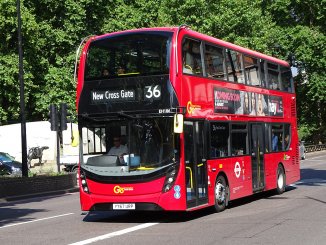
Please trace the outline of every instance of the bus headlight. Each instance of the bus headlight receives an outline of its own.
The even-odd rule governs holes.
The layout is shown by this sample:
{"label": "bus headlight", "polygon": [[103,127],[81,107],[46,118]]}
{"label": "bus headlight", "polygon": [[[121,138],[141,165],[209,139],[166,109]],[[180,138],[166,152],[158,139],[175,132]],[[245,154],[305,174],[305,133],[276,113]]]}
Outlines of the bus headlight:
{"label": "bus headlight", "polygon": [[165,179],[162,191],[163,193],[169,191],[172,187],[173,186],[177,176],[177,171],[176,167],[171,167],[168,171]]}
{"label": "bus headlight", "polygon": [[80,171],[81,185],[84,192],[89,194],[90,193],[89,190],[86,179],[86,177],[85,173],[81,170]]}

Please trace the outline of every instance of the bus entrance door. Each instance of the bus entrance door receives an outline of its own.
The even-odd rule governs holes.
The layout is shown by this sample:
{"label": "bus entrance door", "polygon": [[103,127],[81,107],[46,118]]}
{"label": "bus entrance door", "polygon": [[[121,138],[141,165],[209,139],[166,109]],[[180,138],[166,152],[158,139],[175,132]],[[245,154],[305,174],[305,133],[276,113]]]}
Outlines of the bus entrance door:
{"label": "bus entrance door", "polygon": [[264,132],[263,125],[261,124],[251,124],[251,151],[252,173],[252,182],[253,192],[256,192],[264,189],[265,185],[264,172]]}
{"label": "bus entrance door", "polygon": [[204,122],[200,122],[184,121],[184,132],[185,162],[185,166],[187,193],[187,208],[195,207],[196,206],[207,203],[207,166],[205,150],[204,126]]}

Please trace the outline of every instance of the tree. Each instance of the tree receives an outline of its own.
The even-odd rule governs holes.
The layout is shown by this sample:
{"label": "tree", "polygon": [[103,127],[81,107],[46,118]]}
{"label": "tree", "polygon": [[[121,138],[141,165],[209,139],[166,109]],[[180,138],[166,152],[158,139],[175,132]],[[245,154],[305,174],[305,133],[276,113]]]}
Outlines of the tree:
{"label": "tree", "polygon": [[[91,35],[136,28],[159,26],[178,26],[182,24],[187,24],[194,30],[286,60],[290,54],[295,54],[300,74],[296,79],[299,125],[305,132],[304,140],[322,141],[326,136],[326,105],[326,82],[323,76],[326,69],[326,41],[325,37],[326,23],[326,0],[222,0],[218,1],[208,0],[98,0],[56,0],[30,0],[22,2],[22,28],[23,34],[25,95],[27,115],[27,120],[41,120],[47,117],[49,103],[69,102],[71,108],[74,108],[75,92],[75,82],[73,78],[75,55],[76,48],[84,37]],[[0,38],[6,42],[0,42],[0,65],[5,68],[0,70],[0,124],[13,122],[19,120],[19,103],[17,99],[19,94],[18,75],[16,0],[2,0],[0,4]]]}
{"label": "tree", "polygon": [[296,79],[297,90],[298,122],[303,131],[311,133],[305,135],[303,139],[317,143],[325,140],[326,136],[326,79],[324,75],[326,68],[326,39],[325,35],[326,27],[326,0],[319,1],[307,0],[264,0],[264,10],[272,17],[280,31],[280,37],[283,37],[279,43],[284,49],[283,54],[288,53],[294,53],[297,59],[299,71],[302,72]]}

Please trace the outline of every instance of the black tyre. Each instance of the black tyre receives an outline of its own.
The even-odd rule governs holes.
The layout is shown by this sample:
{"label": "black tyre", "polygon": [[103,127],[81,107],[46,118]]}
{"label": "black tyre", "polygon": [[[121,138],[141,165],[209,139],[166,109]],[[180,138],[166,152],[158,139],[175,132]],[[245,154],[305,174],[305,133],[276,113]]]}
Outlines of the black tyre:
{"label": "black tyre", "polygon": [[229,187],[227,183],[225,178],[222,176],[218,176],[218,177],[216,180],[214,193],[215,195],[215,202],[214,209],[216,212],[220,212],[224,210],[227,207],[229,198]]}
{"label": "black tyre", "polygon": [[278,167],[277,174],[277,186],[276,190],[277,194],[281,194],[285,191],[286,179],[285,173],[283,168],[280,164]]}

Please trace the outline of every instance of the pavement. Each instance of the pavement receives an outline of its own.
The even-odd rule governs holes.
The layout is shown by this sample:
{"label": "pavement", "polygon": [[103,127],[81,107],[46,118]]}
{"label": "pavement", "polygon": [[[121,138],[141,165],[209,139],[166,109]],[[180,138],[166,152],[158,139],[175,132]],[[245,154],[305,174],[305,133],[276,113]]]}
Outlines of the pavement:
{"label": "pavement", "polygon": [[[62,190],[63,189],[52,191],[42,192],[38,193],[28,194],[24,195],[10,196],[4,198],[0,198],[0,203],[11,202],[9,201],[14,201],[31,198],[43,196],[56,195],[61,195],[61,194],[77,192],[79,191],[78,181],[77,180],[77,184],[75,187]],[[55,161],[46,161],[41,164],[38,163],[38,160],[32,160],[31,164],[31,168],[29,168],[29,169],[32,174],[39,175],[52,175],[58,173],[58,167]],[[60,168],[60,172],[65,172],[64,168],[61,164]]]}
{"label": "pavement", "polygon": [[[38,159],[34,159],[33,161],[32,159],[31,165],[30,172],[37,175],[42,175],[54,173],[58,173],[58,166],[56,162],[54,161],[47,161],[43,162],[40,164],[38,163]],[[61,165],[60,168],[60,172],[63,171],[64,171],[64,166]]]}

